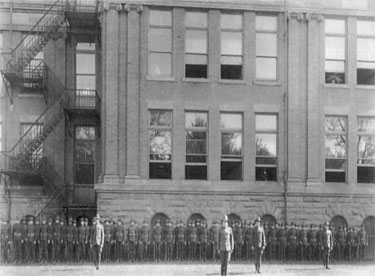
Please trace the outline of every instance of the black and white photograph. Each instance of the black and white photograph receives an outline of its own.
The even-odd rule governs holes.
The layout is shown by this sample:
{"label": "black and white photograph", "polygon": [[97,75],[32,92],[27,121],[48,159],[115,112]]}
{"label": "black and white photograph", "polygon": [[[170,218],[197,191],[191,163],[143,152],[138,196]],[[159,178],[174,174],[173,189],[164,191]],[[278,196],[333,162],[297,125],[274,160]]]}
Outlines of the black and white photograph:
{"label": "black and white photograph", "polygon": [[254,275],[297,276],[372,276],[375,272],[375,0],[0,0],[0,276],[247,276]]}

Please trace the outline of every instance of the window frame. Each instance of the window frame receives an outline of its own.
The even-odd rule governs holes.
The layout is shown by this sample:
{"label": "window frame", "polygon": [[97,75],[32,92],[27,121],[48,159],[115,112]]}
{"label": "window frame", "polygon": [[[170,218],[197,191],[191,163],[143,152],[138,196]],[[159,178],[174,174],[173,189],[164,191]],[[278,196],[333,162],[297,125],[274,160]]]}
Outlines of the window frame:
{"label": "window frame", "polygon": [[[358,181],[358,171],[360,167],[367,167],[374,168],[375,171],[375,163],[373,164],[367,164],[359,163],[360,160],[373,160],[371,159],[363,158],[359,158],[359,137],[363,136],[366,137],[372,137],[375,144],[375,131],[373,132],[369,131],[369,132],[364,131],[360,131],[358,127],[357,128],[357,148],[356,157],[357,177],[357,183],[362,184],[375,184],[375,180],[374,182],[362,182]],[[360,124],[358,123],[360,119],[373,119],[375,122],[375,117],[373,116],[358,116],[357,119],[357,126]]]}
{"label": "window frame", "polygon": [[[84,91],[95,90],[96,92],[97,86],[96,82],[97,80],[97,70],[96,53],[96,44],[95,40],[94,42],[76,41],[75,52],[75,89],[78,90],[86,90]],[[81,54],[82,55],[93,55],[94,59],[95,68],[95,72],[93,74],[91,73],[84,73],[78,72],[77,63],[78,58],[76,57]],[[94,77],[94,89],[80,88],[78,86],[78,77],[81,77],[79,76],[86,77]],[[79,43],[88,43],[93,44],[95,45],[95,49],[94,50],[82,49],[77,49]]]}
{"label": "window frame", "polygon": [[[375,59],[374,61],[364,60],[358,60],[358,39],[370,39],[375,40],[375,34],[371,35],[368,35],[358,34],[358,28],[357,26],[356,33],[356,48],[357,46],[356,55],[356,85],[362,87],[367,87],[365,86],[374,87],[375,85],[375,81],[374,79],[374,84],[359,84],[358,81],[358,69],[361,67],[358,67],[358,63],[368,63],[373,64],[373,68],[374,74],[375,76]],[[367,22],[375,22],[375,20],[371,20],[366,18],[362,19],[357,19],[357,24],[358,26],[358,21]]]}

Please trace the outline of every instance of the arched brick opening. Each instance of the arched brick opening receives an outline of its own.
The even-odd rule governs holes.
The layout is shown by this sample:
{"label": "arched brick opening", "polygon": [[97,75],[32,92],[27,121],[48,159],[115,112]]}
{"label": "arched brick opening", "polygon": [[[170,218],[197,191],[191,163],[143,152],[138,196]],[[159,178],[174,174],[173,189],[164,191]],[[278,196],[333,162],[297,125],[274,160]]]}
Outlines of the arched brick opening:
{"label": "arched brick opening", "polygon": [[166,214],[162,213],[156,213],[151,219],[150,226],[151,224],[151,227],[155,226],[157,220],[161,221],[160,222],[160,224],[163,228],[164,226],[166,221],[170,219],[169,218]]}

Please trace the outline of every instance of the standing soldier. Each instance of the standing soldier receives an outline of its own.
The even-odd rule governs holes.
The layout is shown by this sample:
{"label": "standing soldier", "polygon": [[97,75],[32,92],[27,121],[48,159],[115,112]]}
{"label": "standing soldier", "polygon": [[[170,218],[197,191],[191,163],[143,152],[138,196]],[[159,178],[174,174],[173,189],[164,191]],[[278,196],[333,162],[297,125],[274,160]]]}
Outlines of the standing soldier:
{"label": "standing soldier", "polygon": [[160,262],[161,252],[162,234],[162,228],[160,225],[160,220],[158,220],[157,219],[156,224],[153,229],[152,239],[153,243],[153,247],[154,261]]}
{"label": "standing soldier", "polygon": [[119,262],[122,260],[124,244],[125,244],[124,240],[125,232],[124,225],[123,227],[122,222],[119,218],[115,227],[114,242],[115,240],[115,260]]}
{"label": "standing soldier", "polygon": [[286,257],[287,247],[287,223],[284,224],[286,225],[281,226],[278,234],[278,238],[280,246],[279,257],[280,261],[281,261],[285,262],[287,255]]}
{"label": "standing soldier", "polygon": [[268,222],[265,222],[263,226],[264,231],[266,239],[266,246],[264,252],[263,258],[268,261],[269,257],[269,243],[268,238],[269,226]]}
{"label": "standing soldier", "polygon": [[72,254],[72,259],[74,262],[78,262],[79,261],[78,254],[78,249],[79,237],[79,233],[77,225],[77,222],[75,218],[73,221],[72,233],[73,231],[73,237]]}
{"label": "standing soldier", "polygon": [[150,242],[150,229],[146,220],[146,218],[143,222],[143,225],[140,230],[140,235],[139,239],[140,245],[140,255],[141,261],[145,261],[144,262],[148,260],[148,250]]}
{"label": "standing soldier", "polygon": [[227,276],[227,270],[230,259],[234,249],[234,238],[232,228],[228,226],[228,217],[224,215],[224,220],[222,221],[222,225],[219,231],[219,237],[218,246],[217,250],[218,250],[220,254],[221,268],[221,276]]}
{"label": "standing soldier", "polygon": [[131,262],[134,262],[135,258],[136,245],[138,240],[138,230],[135,225],[135,221],[132,219],[131,218],[127,233],[128,238],[129,248],[128,260],[131,260]]}
{"label": "standing soldier", "polygon": [[324,230],[322,236],[322,244],[321,248],[323,251],[324,260],[323,265],[326,269],[330,269],[329,266],[330,254],[333,247],[332,233],[330,229],[329,228],[329,224],[327,221],[324,226]]}
{"label": "standing soldier", "polygon": [[66,227],[66,249],[67,255],[66,257],[68,262],[72,262],[73,258],[73,250],[74,232],[73,219],[74,218],[70,217],[68,219],[68,224]]}
{"label": "standing soldier", "polygon": [[300,233],[301,247],[301,253],[302,261],[305,261],[307,258],[308,240],[307,235],[307,229],[306,229],[304,224],[302,224],[302,228]]}
{"label": "standing soldier", "polygon": [[48,259],[48,226],[46,223],[46,219],[44,218],[43,217],[42,222],[40,229],[40,254],[41,260],[44,264]]}
{"label": "standing soldier", "polygon": [[252,260],[253,250],[253,229],[251,221],[249,220],[247,223],[245,222],[244,221],[244,225],[246,225],[244,232],[245,239],[246,255],[246,260],[248,261]]}
{"label": "standing soldier", "polygon": [[35,228],[34,221],[33,217],[29,217],[28,221],[27,230],[27,258],[26,258],[29,263],[33,262],[35,259],[35,242],[36,244],[35,237]]}
{"label": "standing soldier", "polygon": [[94,229],[90,238],[92,243],[93,253],[93,259],[96,270],[99,270],[99,268],[101,260],[101,255],[104,243],[104,228],[102,224],[100,222],[100,217],[98,213],[93,219],[93,227]]}
{"label": "standing soldier", "polygon": [[54,239],[53,237],[54,251],[54,260],[56,263],[60,261],[61,247],[61,230],[60,219],[58,215],[55,219],[55,222],[53,226],[53,233]]}
{"label": "standing soldier", "polygon": [[54,226],[52,223],[52,218],[48,218],[47,233],[47,251],[48,261],[50,262],[54,261],[55,257],[55,253],[54,234]]}
{"label": "standing soldier", "polygon": [[174,230],[170,221],[168,220],[167,219],[166,226],[164,232],[165,253],[165,260],[167,261],[171,261],[173,257],[173,253],[174,237]]}
{"label": "standing soldier", "polygon": [[189,260],[193,261],[196,259],[196,255],[197,237],[197,229],[195,225],[194,221],[192,221],[188,237],[189,247]]}
{"label": "standing soldier", "polygon": [[86,259],[86,253],[85,255],[86,249],[86,228],[84,224],[84,219],[82,216],[80,219],[80,224],[78,228],[78,244],[77,257],[78,261],[84,262]]}
{"label": "standing soldier", "polygon": [[217,254],[217,250],[219,241],[219,231],[220,229],[216,220],[213,220],[212,227],[211,225],[210,232],[210,241],[212,248],[212,258],[215,262],[216,261],[219,259],[219,254]]}
{"label": "standing soldier", "polygon": [[243,231],[242,224],[240,220],[239,219],[236,223],[236,227],[234,231],[235,245],[235,254],[236,260],[240,261],[242,258],[242,252],[244,241],[243,235]]}
{"label": "standing soldier", "polygon": [[64,223],[66,222],[62,219],[60,222],[61,230],[61,259],[60,261],[66,262],[67,260],[68,253],[67,250],[67,224]]}
{"label": "standing soldier", "polygon": [[358,239],[359,249],[359,255],[358,257],[360,261],[364,261],[365,257],[365,249],[367,245],[368,247],[368,236],[364,228],[364,225],[362,224],[360,229],[358,232],[357,241]]}
{"label": "standing soldier", "polygon": [[337,243],[336,243],[338,254],[338,259],[340,262],[344,260],[345,243],[346,239],[343,225],[341,225],[337,234],[337,240],[336,238]]}
{"label": "standing soldier", "polygon": [[199,238],[200,246],[200,255],[203,259],[204,262],[206,262],[207,258],[207,254],[208,236],[208,231],[207,224],[205,220],[203,220],[201,224],[201,229]]}
{"label": "standing soldier", "polygon": [[255,221],[255,226],[253,236],[253,244],[255,251],[256,260],[255,261],[255,265],[256,273],[261,273],[260,268],[262,257],[263,252],[266,247],[266,239],[265,235],[264,230],[261,225],[261,219],[258,217]]}
{"label": "standing soldier", "polygon": [[22,262],[22,243],[23,243],[22,239],[21,226],[21,222],[18,222],[13,225],[13,239],[15,255],[15,260],[16,264],[18,264]]}
{"label": "standing soldier", "polygon": [[310,229],[307,236],[308,240],[308,249],[309,261],[313,261],[315,258],[316,249],[317,245],[317,233],[315,229],[315,225],[311,223],[310,228]]}
{"label": "standing soldier", "polygon": [[323,240],[322,241],[323,237],[323,229],[321,223],[319,226],[319,229],[317,233],[317,239],[318,247],[319,251],[318,249],[318,254],[319,262],[323,261],[323,256],[321,248],[323,243],[322,244]]}
{"label": "standing soldier", "polygon": [[275,228],[275,225],[272,223],[270,228],[268,232],[268,244],[269,260],[271,261],[275,261],[276,252],[276,248],[277,238],[276,236],[277,232]]}
{"label": "standing soldier", "polygon": [[183,227],[183,222],[181,219],[177,227],[176,232],[177,254],[176,252],[177,258],[178,259],[181,261],[184,259],[185,251],[186,240],[186,236],[185,234],[186,230],[184,226]]}
{"label": "standing soldier", "polygon": [[347,235],[347,245],[348,251],[349,261],[352,261],[355,251],[355,238],[354,227],[349,227],[349,229]]}
{"label": "standing soldier", "polygon": [[40,262],[41,260],[41,227],[39,219],[38,218],[35,222],[35,262]]}
{"label": "standing soldier", "polygon": [[3,221],[2,225],[1,226],[1,251],[2,257],[1,261],[4,263],[8,263],[10,261],[10,257],[11,257],[9,253],[10,253],[11,239],[11,227],[8,221]]}
{"label": "standing soldier", "polygon": [[110,257],[110,248],[112,237],[110,222],[109,220],[105,220],[104,225],[104,237],[103,256],[103,262],[107,262],[108,264]]}
{"label": "standing soldier", "polygon": [[186,229],[186,239],[187,243],[186,241],[187,253],[187,258],[190,262],[191,258],[191,246],[192,246],[190,241],[191,239],[192,226],[192,222],[190,221],[188,221]]}
{"label": "standing soldier", "polygon": [[27,245],[28,247],[27,238],[27,232],[28,222],[27,222],[25,217],[24,216],[21,220],[21,250],[22,262],[26,262],[27,260]]}
{"label": "standing soldier", "polygon": [[296,261],[296,247],[297,243],[296,230],[293,223],[291,223],[291,227],[288,232],[287,240],[288,242],[288,249],[289,247],[288,254],[289,258],[295,261]]}

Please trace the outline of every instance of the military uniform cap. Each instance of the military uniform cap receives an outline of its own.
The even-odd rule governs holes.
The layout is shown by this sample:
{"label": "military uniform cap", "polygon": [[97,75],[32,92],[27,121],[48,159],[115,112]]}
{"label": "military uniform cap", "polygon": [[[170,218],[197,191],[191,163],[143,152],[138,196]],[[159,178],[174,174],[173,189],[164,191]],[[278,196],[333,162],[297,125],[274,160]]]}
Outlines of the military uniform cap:
{"label": "military uniform cap", "polygon": [[56,215],[55,220],[60,220],[60,218],[61,217],[57,216]]}
{"label": "military uniform cap", "polygon": [[260,217],[257,217],[254,222],[254,223],[258,222],[262,222],[261,221]]}
{"label": "military uniform cap", "polygon": [[73,221],[73,218],[71,217],[69,217],[68,221],[71,222]]}

